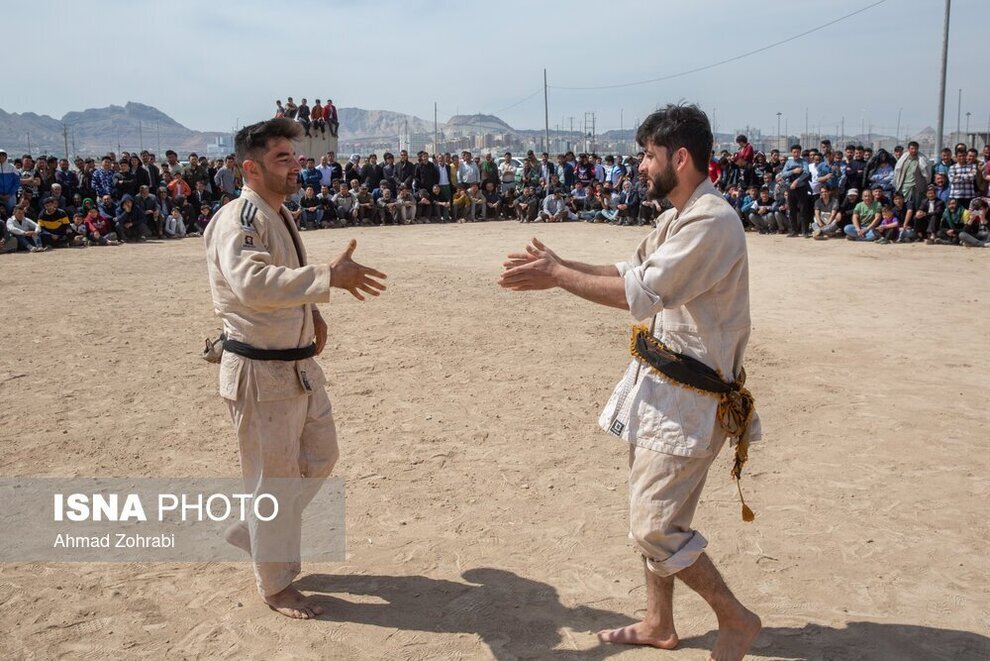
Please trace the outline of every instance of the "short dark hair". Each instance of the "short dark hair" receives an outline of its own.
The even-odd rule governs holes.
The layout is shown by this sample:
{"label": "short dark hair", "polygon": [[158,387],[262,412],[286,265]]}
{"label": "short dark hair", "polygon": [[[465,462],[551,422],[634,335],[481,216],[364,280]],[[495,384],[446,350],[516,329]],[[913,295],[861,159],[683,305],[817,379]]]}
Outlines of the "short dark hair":
{"label": "short dark hair", "polygon": [[300,124],[288,118],[275,118],[243,127],[235,136],[235,161],[242,164],[246,159],[256,157],[268,147],[269,142],[278,139],[298,140],[302,136],[303,130]]}
{"label": "short dark hair", "polygon": [[748,139],[746,135],[742,134],[740,134],[736,136],[735,142],[740,143],[748,143]]}
{"label": "short dark hair", "polygon": [[649,144],[666,148],[671,154],[681,148],[685,148],[691,156],[695,168],[699,173],[707,175],[709,159],[714,140],[709,121],[704,112],[695,105],[684,105],[668,104],[647,117],[637,130],[636,140],[639,145],[645,147]]}
{"label": "short dark hair", "polygon": [[790,151],[792,151],[796,149],[800,151],[802,148],[800,144],[794,144],[790,146]]}
{"label": "short dark hair", "polygon": [[908,144],[908,148],[912,147],[919,148],[921,147],[917,141],[910,141]]}

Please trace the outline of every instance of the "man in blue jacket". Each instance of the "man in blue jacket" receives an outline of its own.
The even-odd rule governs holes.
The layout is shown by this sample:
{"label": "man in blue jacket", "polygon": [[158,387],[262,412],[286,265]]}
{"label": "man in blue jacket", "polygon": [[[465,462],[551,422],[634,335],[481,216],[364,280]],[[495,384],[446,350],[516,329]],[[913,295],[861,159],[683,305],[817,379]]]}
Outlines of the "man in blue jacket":
{"label": "man in blue jacket", "polygon": [[20,187],[20,174],[10,161],[9,163],[7,151],[0,149],[0,202],[6,207],[7,215],[11,214],[16,203],[17,199],[17,194]]}

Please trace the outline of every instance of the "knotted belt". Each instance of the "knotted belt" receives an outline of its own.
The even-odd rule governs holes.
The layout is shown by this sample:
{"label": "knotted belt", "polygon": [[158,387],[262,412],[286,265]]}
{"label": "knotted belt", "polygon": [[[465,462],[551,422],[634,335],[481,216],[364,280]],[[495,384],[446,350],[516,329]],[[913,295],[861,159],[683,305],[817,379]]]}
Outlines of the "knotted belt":
{"label": "knotted belt", "polygon": [[746,376],[745,370],[741,369],[736,381],[726,382],[721,373],[693,357],[673,351],[653,335],[646,325],[637,325],[633,327],[630,347],[632,355],[653,370],[682,387],[718,398],[717,418],[722,429],[729,437],[738,439],[731,474],[736,483],[742,508],[742,519],[748,522],[756,517],[744,501],[739,483],[743,467],[747,460],[749,444],[748,431],[755,409],[754,398],[745,386]]}

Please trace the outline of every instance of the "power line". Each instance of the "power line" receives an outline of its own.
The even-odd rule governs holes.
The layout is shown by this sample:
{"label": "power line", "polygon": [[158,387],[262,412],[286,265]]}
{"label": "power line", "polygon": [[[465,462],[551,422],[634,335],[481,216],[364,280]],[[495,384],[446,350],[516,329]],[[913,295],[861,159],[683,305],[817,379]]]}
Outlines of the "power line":
{"label": "power line", "polygon": [[513,108],[534,97],[543,91],[543,87],[542,86],[531,94],[520,100],[504,108],[494,111],[489,114],[495,115]]}
{"label": "power line", "polygon": [[549,86],[554,89],[567,90],[593,90],[614,89],[642,85],[664,81],[707,70],[745,58],[801,38],[869,10],[886,2],[888,0],[879,0],[860,9],[798,34],[742,54],[710,64],[673,74],[652,79],[628,83],[587,87]]}

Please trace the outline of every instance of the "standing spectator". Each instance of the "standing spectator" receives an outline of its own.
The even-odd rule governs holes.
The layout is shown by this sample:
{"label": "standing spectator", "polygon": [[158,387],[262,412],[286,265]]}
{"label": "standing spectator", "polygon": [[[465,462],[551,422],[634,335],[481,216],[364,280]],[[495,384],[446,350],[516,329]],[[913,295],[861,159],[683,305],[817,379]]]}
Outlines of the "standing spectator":
{"label": "standing spectator", "polygon": [[[335,169],[330,163],[330,155],[328,154],[321,157],[320,165],[316,167],[320,174],[320,187],[329,187],[333,184],[334,178],[339,179],[340,175],[335,177]],[[340,168],[339,164],[336,164],[338,169]]]}
{"label": "standing spectator", "polygon": [[950,167],[948,176],[949,186],[949,201],[955,199],[960,210],[967,209],[971,200],[977,195],[976,186],[978,166],[974,163],[968,162],[965,151],[959,151],[956,155],[956,163]]}
{"label": "standing spectator", "polygon": [[480,162],[479,167],[481,175],[481,181],[483,190],[487,190],[487,184],[492,183],[497,186],[500,180],[499,169],[499,165],[494,159],[490,152],[485,155],[484,160]]}
{"label": "standing spectator", "polygon": [[933,169],[935,175],[942,174],[948,178],[949,170],[955,163],[952,158],[952,151],[948,148],[943,148],[940,153],[940,159]]}
{"label": "standing spectator", "polygon": [[801,155],[802,151],[800,145],[795,144],[791,148],[791,156],[785,164],[784,168],[779,176],[782,182],[787,185],[787,202],[790,226],[790,232],[788,236],[795,237],[808,234],[811,214],[810,180],[810,172],[807,161]]}
{"label": "standing spectator", "polygon": [[752,167],[755,159],[755,152],[753,146],[749,143],[746,135],[741,134],[736,137],[736,141],[738,148],[731,158],[731,167],[734,174],[732,183],[747,187],[753,183],[753,171]]}
{"label": "standing spectator", "polygon": [[575,185],[576,179],[574,165],[568,161],[566,155],[559,155],[557,160],[558,172],[561,176],[561,179],[566,189],[571,190]]}
{"label": "standing spectator", "polygon": [[919,144],[915,141],[910,141],[906,152],[899,158],[895,167],[893,183],[894,189],[902,194],[909,206],[916,207],[922,200],[932,175],[931,165],[926,156],[919,154]]}
{"label": "standing spectator", "polygon": [[417,155],[418,160],[414,168],[413,179],[417,190],[423,190],[432,195],[432,190],[433,186],[440,183],[440,175],[437,166],[428,160],[428,155],[426,151],[420,151]]}
{"label": "standing spectator", "polygon": [[394,176],[396,181],[396,185],[400,187],[404,186],[409,189],[412,188],[415,171],[415,166],[409,160],[407,150],[400,150],[399,160],[395,165],[395,172]]}
{"label": "standing spectator", "polygon": [[328,98],[323,110],[325,122],[333,137],[338,137],[339,122],[337,110],[331,100]]}
{"label": "standing spectator", "polygon": [[502,163],[499,166],[499,170],[502,193],[507,194],[511,188],[514,188],[516,180],[516,166],[511,156],[511,152],[505,152]]}
{"label": "standing spectator", "polygon": [[0,149],[0,201],[6,208],[8,214],[12,213],[17,201],[17,195],[20,188],[20,174],[14,166],[8,159],[8,155],[6,150]]}
{"label": "standing spectator", "polygon": [[71,199],[79,192],[80,182],[79,178],[76,172],[71,169],[67,159],[60,159],[58,167],[55,173],[55,180],[62,188],[63,192],[67,199]]}
{"label": "standing spectator", "polygon": [[462,151],[462,161],[459,167],[458,174],[458,182],[467,186],[476,185],[480,185],[480,171],[477,165],[473,160],[472,155],[469,151]]}
{"label": "standing spectator", "polygon": [[182,171],[185,182],[192,188],[196,188],[198,182],[202,181],[211,193],[215,192],[211,188],[212,179],[210,178],[207,165],[199,160],[198,156],[194,151],[188,155],[189,162]]}
{"label": "standing spectator", "polygon": [[368,155],[365,165],[360,169],[360,182],[365,185],[370,189],[379,186],[381,181],[384,177],[384,171],[382,166],[377,163],[377,155],[373,153]]}
{"label": "standing spectator", "polygon": [[129,195],[133,197],[137,194],[137,180],[135,171],[131,168],[130,158],[121,158],[118,164],[118,170],[114,175],[114,192],[113,197],[118,200],[123,198],[124,195]]}
{"label": "standing spectator", "polygon": [[42,243],[40,228],[34,221],[27,217],[23,206],[18,205],[14,207],[12,216],[6,222],[6,227],[10,238],[15,241],[18,248],[32,253],[46,251],[50,249]]}
{"label": "standing spectator", "polygon": [[[168,194],[172,197],[182,196],[188,198],[192,193],[189,184],[183,180],[183,176],[181,172],[176,172],[171,175],[171,178],[166,187]],[[204,184],[200,181],[200,185]]]}
{"label": "standing spectator", "polygon": [[150,190],[156,190],[161,183],[162,179],[160,170],[154,162],[152,154],[146,150],[141,152],[140,156],[135,163],[132,156],[132,167],[137,166],[137,172],[136,177],[138,181],[138,185],[148,185]]}
{"label": "standing spectator", "polygon": [[235,157],[231,154],[226,157],[224,164],[217,172],[213,180],[219,194],[221,195],[225,194],[233,198],[237,196]]}
{"label": "standing spectator", "polygon": [[115,175],[112,169],[112,160],[110,156],[104,156],[101,160],[101,167],[93,172],[91,180],[91,184],[96,195],[101,198],[105,196],[113,196],[115,192]]}
{"label": "standing spectator", "polygon": [[321,185],[322,175],[316,167],[314,158],[310,157],[305,160],[305,167],[301,169],[298,178],[300,183],[303,188],[311,187],[314,191],[319,189]]}

